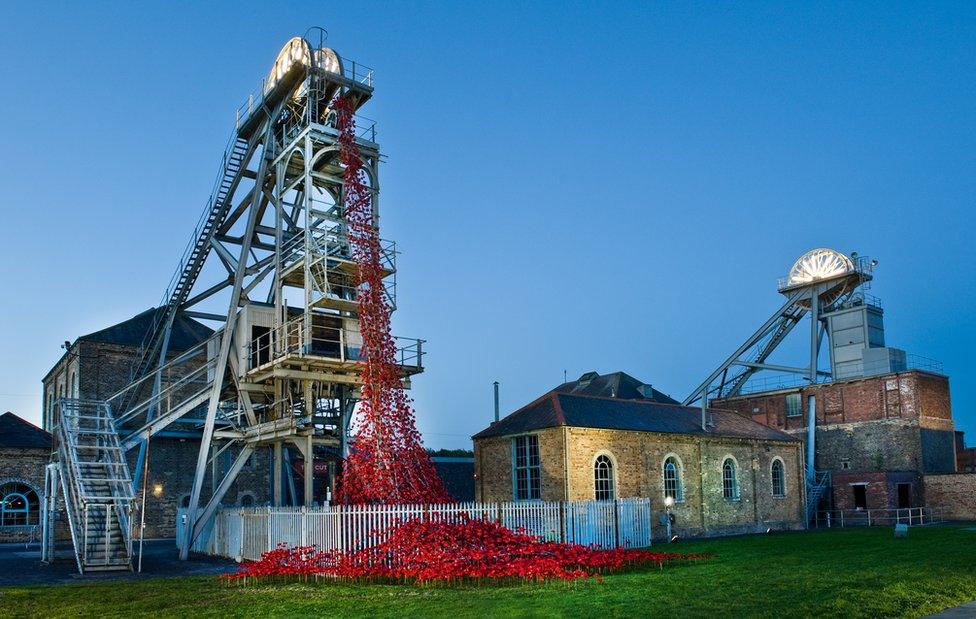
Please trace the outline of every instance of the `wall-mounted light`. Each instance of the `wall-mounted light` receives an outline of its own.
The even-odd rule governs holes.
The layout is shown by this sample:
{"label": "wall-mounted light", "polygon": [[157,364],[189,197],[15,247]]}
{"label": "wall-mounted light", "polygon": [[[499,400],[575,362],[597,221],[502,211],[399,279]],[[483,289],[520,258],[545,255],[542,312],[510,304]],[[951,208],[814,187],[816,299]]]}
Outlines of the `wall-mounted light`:
{"label": "wall-mounted light", "polygon": [[152,492],[153,496],[157,497],[157,498],[162,496],[163,492],[163,486],[160,484],[154,484],[153,487]]}

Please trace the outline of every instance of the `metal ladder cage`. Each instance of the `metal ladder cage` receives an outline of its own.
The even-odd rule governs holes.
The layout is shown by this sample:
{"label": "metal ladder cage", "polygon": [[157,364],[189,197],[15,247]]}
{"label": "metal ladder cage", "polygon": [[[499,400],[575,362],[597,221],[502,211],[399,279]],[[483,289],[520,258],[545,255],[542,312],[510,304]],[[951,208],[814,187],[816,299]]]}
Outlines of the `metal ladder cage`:
{"label": "metal ladder cage", "polygon": [[58,474],[63,491],[74,550],[79,571],[114,569],[131,569],[131,514],[134,495],[129,470],[110,409],[106,402],[63,398],[57,402],[58,423],[55,429]]}

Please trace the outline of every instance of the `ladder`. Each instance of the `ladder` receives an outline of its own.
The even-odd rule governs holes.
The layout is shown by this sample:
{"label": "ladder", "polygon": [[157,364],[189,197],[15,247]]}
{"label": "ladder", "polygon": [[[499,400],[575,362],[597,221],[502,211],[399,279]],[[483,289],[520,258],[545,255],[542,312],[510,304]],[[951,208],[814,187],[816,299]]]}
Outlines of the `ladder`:
{"label": "ladder", "polygon": [[77,563],[80,572],[132,569],[132,552],[130,518],[134,496],[129,470],[108,403],[93,400],[61,399],[58,405],[59,421],[56,430],[56,447],[55,456]]}
{"label": "ladder", "polygon": [[215,231],[226,218],[231,206],[228,200],[241,179],[245,160],[250,150],[248,140],[242,138],[235,132],[224,152],[219,173],[205,209],[182,256],[164,296],[165,311],[156,311],[152,325],[142,342],[141,357],[130,379],[134,381],[145,375],[155,362],[162,342],[162,333],[180,307],[186,300],[206,260]]}

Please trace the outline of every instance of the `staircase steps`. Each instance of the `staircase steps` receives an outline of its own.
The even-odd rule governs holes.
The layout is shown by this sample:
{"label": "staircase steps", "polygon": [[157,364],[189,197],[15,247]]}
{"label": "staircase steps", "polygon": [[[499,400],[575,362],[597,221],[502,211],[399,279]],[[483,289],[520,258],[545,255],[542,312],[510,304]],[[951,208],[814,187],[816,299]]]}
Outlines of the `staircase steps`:
{"label": "staircase steps", "polygon": [[56,457],[77,564],[80,571],[132,570],[130,516],[134,496],[129,470],[109,406],[106,402],[74,399],[61,399],[58,404],[59,424],[55,432],[57,444]]}

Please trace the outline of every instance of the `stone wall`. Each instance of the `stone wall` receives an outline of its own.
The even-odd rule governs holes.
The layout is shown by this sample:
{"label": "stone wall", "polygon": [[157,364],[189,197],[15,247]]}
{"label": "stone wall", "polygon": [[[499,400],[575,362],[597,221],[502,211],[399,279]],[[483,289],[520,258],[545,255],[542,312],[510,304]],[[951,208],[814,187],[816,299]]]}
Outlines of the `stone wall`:
{"label": "stone wall", "polygon": [[976,521],[976,473],[956,473],[940,475],[926,475],[923,479],[926,502],[930,507],[942,507],[945,511],[945,517],[953,520]]}
{"label": "stone wall", "polygon": [[[49,453],[42,449],[6,449],[0,449],[0,485],[12,482],[25,484],[35,492],[38,498],[38,509],[43,499],[45,484],[45,467],[49,459]],[[0,542],[26,542],[31,536],[31,526],[40,524],[39,511],[28,514],[30,526],[0,527]],[[35,539],[39,539],[40,531],[39,526],[35,532]]]}
{"label": "stone wall", "polygon": [[[493,437],[475,441],[475,478],[476,500],[487,502],[503,502],[513,500],[512,437]],[[541,476],[541,501],[555,501],[564,500],[565,495],[564,442],[563,428],[550,428],[532,432],[538,436],[540,454]]]}
{"label": "stone wall", "polygon": [[[539,436],[543,501],[593,500],[595,496],[593,467],[597,456],[607,455],[614,464],[616,497],[649,497],[655,514],[654,534],[659,537],[665,533],[656,516],[665,513],[663,468],[666,457],[675,457],[679,464],[683,496],[671,510],[675,518],[674,532],[683,536],[721,535],[780,529],[803,528],[804,492],[802,473],[802,445],[798,442],[767,441],[596,429],[559,427],[533,432]],[[476,484],[478,501],[509,501],[513,500],[512,477],[512,437],[495,437],[475,440]],[[739,496],[734,500],[724,499],[722,487],[722,465],[729,456],[736,462]],[[786,492],[784,497],[772,497],[771,465],[776,457],[784,463]]]}

